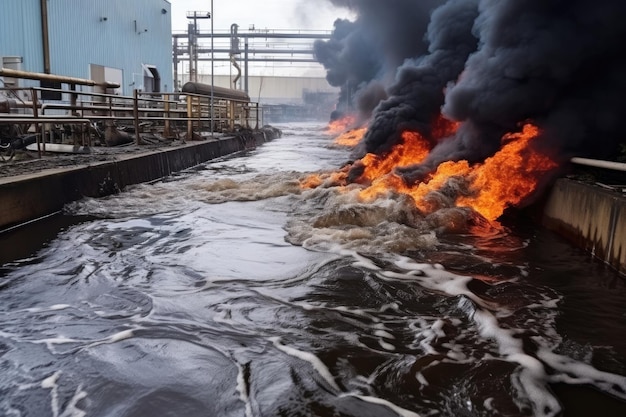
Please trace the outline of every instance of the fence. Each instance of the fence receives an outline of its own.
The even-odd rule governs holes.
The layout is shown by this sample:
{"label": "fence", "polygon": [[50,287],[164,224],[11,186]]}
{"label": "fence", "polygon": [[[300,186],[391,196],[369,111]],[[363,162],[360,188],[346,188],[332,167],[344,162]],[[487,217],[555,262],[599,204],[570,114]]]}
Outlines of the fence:
{"label": "fence", "polygon": [[[0,129],[8,130],[18,134],[36,134],[39,153],[45,150],[46,143],[70,143],[74,145],[92,146],[96,139],[100,145],[111,146],[129,140],[139,145],[145,143],[146,134],[159,135],[166,139],[195,140],[244,128],[257,129],[263,125],[263,113],[258,103],[213,95],[186,93],[147,93],[135,90],[132,97],[103,93],[51,88],[32,87],[28,88],[0,88]],[[55,96],[55,101],[44,98]]]}

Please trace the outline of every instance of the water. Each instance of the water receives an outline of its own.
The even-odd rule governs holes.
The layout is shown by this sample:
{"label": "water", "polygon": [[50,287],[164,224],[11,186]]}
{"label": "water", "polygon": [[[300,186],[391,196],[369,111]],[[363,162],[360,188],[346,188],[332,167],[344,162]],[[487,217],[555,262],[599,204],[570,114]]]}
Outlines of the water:
{"label": "water", "polygon": [[624,279],[548,232],[519,219],[498,229],[477,221],[468,211],[447,208],[423,219],[404,198],[393,196],[368,205],[357,202],[355,189],[320,188],[303,192],[298,183],[311,172],[336,169],[348,158],[348,151],[333,146],[319,125],[283,125],[284,137],[245,155],[208,164],[159,183],[134,187],[119,195],[97,200],[87,199],[68,206],[65,215],[3,236],[0,281],[0,416],[428,416],[626,416],[626,287]]}

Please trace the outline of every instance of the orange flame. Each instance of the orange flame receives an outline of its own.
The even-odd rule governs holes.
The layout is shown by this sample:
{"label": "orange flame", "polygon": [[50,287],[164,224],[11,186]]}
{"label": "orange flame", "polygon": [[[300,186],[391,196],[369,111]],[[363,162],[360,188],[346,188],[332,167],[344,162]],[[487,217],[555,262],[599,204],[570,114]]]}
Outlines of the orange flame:
{"label": "orange flame", "polygon": [[338,135],[348,130],[356,124],[356,116],[352,115],[347,115],[341,118],[330,122],[326,128],[326,131],[331,135]]}
{"label": "orange flame", "polygon": [[[384,158],[368,154],[360,162],[366,166],[362,178],[371,181],[370,185],[360,192],[360,198],[370,200],[392,191],[409,195],[413,198],[417,207],[426,212],[431,212],[436,208],[428,198],[428,194],[441,189],[448,184],[451,178],[458,178],[461,182],[456,199],[456,206],[470,207],[487,219],[492,221],[501,216],[507,207],[518,205],[535,190],[544,174],[556,168],[557,164],[548,157],[533,150],[529,145],[539,133],[539,128],[527,123],[523,128],[522,132],[505,135],[502,139],[505,143],[497,153],[483,162],[472,166],[466,161],[449,161],[441,163],[435,172],[431,174],[421,183],[414,185],[407,185],[402,178],[392,172],[394,168],[418,163],[428,155],[428,148],[422,149],[423,153],[406,152],[407,143],[417,135],[411,132],[403,134],[404,141],[398,145]],[[401,158],[408,154],[410,158]]]}
{"label": "orange flame", "polygon": [[358,129],[353,129],[343,133],[336,138],[334,142],[336,145],[349,147],[353,147],[357,145],[361,141],[367,130],[367,128],[356,128]]}
{"label": "orange flame", "polygon": [[495,155],[487,159],[472,172],[470,188],[471,195],[460,197],[457,201],[458,205],[471,207],[489,220],[494,220],[501,216],[506,207],[518,205],[535,190],[541,179],[545,174],[557,168],[558,164],[547,156],[533,150],[529,145],[534,138],[540,133],[538,128],[530,124],[526,124],[521,132],[508,134],[503,137],[503,142],[508,141]]}
{"label": "orange flame", "polygon": [[[434,172],[418,184],[407,184],[401,176],[394,172],[396,168],[405,167],[421,163],[429,155],[431,143],[420,134],[412,131],[406,131],[402,133],[400,142],[384,155],[368,154],[354,164],[345,166],[335,173],[314,174],[301,181],[301,188],[311,188],[347,185],[348,173],[357,168],[362,168],[361,174],[354,182],[366,185],[359,193],[359,197],[364,200],[372,200],[393,192],[411,196],[417,207],[425,213],[430,213],[439,208],[438,202],[429,194],[447,187],[448,193],[458,207],[470,207],[488,220],[493,221],[500,217],[507,207],[518,205],[534,192],[544,176],[559,166],[555,161],[533,149],[532,142],[540,133],[537,127],[529,123],[524,125],[521,132],[510,133],[503,136],[501,150],[481,163],[471,166],[467,160],[442,162]],[[431,134],[434,141],[453,135],[459,127],[459,123],[446,120],[439,116],[432,124]],[[361,131],[365,134],[365,128],[352,131],[355,138]]]}
{"label": "orange flame", "polygon": [[428,155],[430,148],[429,144],[418,132],[404,131],[401,136],[401,141],[395,146],[391,150],[388,154],[381,156],[369,153],[359,161],[366,167],[363,173],[359,179],[359,182],[370,182],[391,172],[397,167],[407,166],[419,163]]}

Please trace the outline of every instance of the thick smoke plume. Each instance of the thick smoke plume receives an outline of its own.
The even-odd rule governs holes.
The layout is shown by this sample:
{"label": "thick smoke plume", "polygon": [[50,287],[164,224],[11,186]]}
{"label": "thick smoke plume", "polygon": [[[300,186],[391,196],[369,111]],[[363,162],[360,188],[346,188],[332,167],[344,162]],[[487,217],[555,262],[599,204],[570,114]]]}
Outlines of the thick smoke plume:
{"label": "thick smoke plume", "polygon": [[330,84],[341,88],[340,98],[337,107],[337,118],[342,114],[357,112],[365,119],[369,117],[377,104],[386,97],[385,87],[392,83],[397,69],[407,59],[420,56],[427,52],[428,44],[424,38],[432,10],[442,4],[444,0],[385,0],[330,0],[334,5],[348,8],[358,14],[358,19],[353,22],[348,20],[338,19],[331,39],[327,42],[317,41],[314,46],[315,55],[327,70],[327,79]]}
{"label": "thick smoke plume", "polygon": [[[626,2],[619,0],[461,0],[435,1],[405,0],[386,1],[372,0],[327,0],[338,6],[350,8],[358,15],[354,22],[338,20],[332,40],[315,44],[316,54],[327,69],[329,83],[343,87],[338,109],[345,110],[354,102],[364,117],[373,117],[367,133],[355,156],[360,157],[366,152],[385,153],[398,142],[401,133],[408,129],[417,131],[432,141],[433,148],[427,160],[416,166],[402,169],[406,182],[418,181],[443,161],[466,159],[472,162],[481,161],[499,149],[502,135],[519,129],[520,124],[529,121],[541,128],[540,144],[559,160],[575,155],[610,159],[617,154],[619,143],[626,141],[626,106],[623,101],[626,90],[626,59],[620,45],[626,37]],[[445,139],[432,137],[433,122],[441,113],[448,119],[461,123],[457,133]]]}

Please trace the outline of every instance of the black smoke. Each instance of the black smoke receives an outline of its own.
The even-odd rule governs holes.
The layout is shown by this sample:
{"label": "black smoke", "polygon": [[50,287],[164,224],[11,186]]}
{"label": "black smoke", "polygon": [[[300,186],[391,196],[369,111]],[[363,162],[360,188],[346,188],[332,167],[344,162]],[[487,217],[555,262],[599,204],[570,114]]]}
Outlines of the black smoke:
{"label": "black smoke", "polygon": [[[344,40],[349,36],[360,40],[359,51],[377,51],[367,56],[371,71],[360,79],[356,74],[364,68],[349,69],[351,64],[358,61],[342,60],[341,56],[352,56],[351,42],[336,40],[334,61],[324,61],[330,78],[332,71],[340,71],[346,77],[335,80],[343,87],[349,79],[357,86],[378,86],[377,94],[364,94],[373,119],[356,157],[366,152],[384,153],[398,142],[401,132],[407,129],[416,130],[432,140],[433,149],[427,160],[418,166],[409,167],[402,172],[408,182],[417,181],[443,161],[465,159],[471,162],[481,161],[499,149],[502,134],[520,129],[522,123],[529,121],[539,126],[543,132],[539,142],[546,150],[558,151],[558,157],[564,160],[573,155],[611,159],[616,156],[619,143],[626,141],[626,103],[626,58],[621,45],[626,38],[626,2],[622,0],[473,0],[425,1],[329,0],[335,4],[351,8],[358,16]],[[450,138],[434,140],[431,135],[432,122],[441,113],[450,120],[461,122],[458,132]],[[418,12],[421,24],[411,25],[412,19],[390,17],[405,16]],[[390,74],[396,75],[392,83],[386,79]],[[324,49],[324,43],[318,43],[317,48]],[[351,98],[362,94],[351,92]]]}
{"label": "black smoke", "polygon": [[329,41],[318,41],[313,45],[316,59],[327,69],[327,79],[330,84],[341,88],[337,109],[339,115],[343,113],[357,113],[364,119],[368,118],[378,103],[387,96],[385,89],[393,80],[397,69],[407,59],[423,55],[427,50],[428,46],[425,35],[432,10],[442,4],[445,0],[329,0],[335,5],[347,8],[357,13],[358,17],[354,22],[339,18],[335,23],[335,29]]}
{"label": "black smoke", "polygon": [[619,141],[624,140],[626,108],[624,104],[626,62],[621,46],[626,36],[626,2],[619,0],[480,0],[480,17],[476,21],[475,30],[480,40],[480,49],[468,59],[462,78],[448,90],[443,110],[444,114],[467,125],[453,138],[431,154],[433,166],[444,159],[479,159],[489,155],[499,146],[500,136],[505,132],[514,130],[524,121],[532,121],[544,130],[542,141],[547,149],[559,149],[562,159],[577,154],[595,157],[614,157]]}

